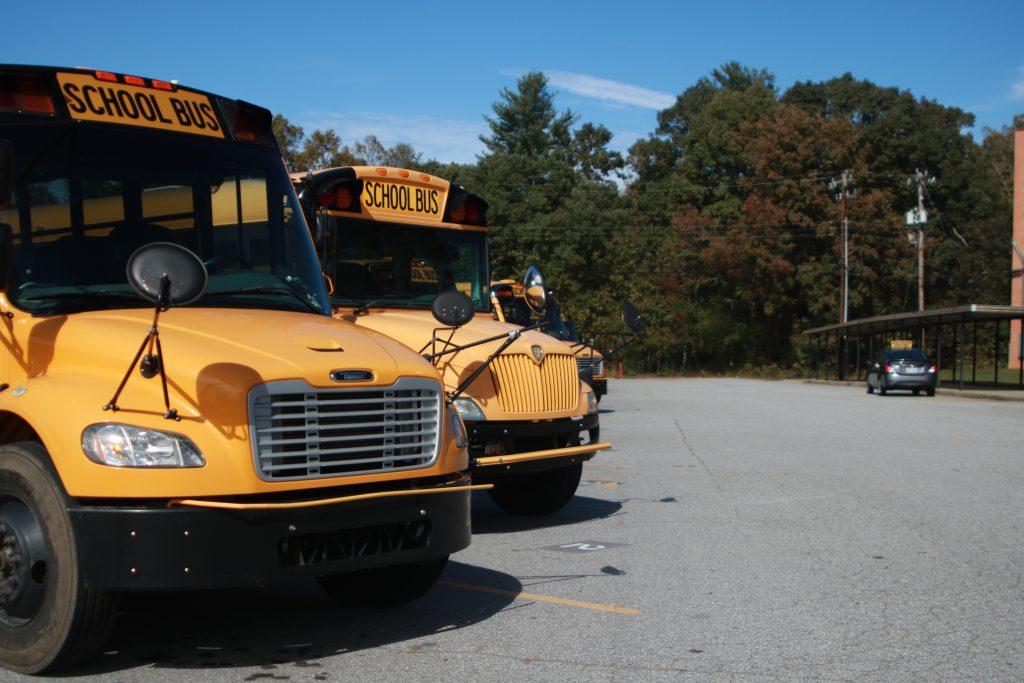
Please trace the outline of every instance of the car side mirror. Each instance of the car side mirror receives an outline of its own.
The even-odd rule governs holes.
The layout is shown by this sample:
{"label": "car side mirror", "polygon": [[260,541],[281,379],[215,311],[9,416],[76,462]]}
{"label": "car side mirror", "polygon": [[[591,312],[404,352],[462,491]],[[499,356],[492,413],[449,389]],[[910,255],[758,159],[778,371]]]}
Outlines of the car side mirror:
{"label": "car side mirror", "polygon": [[14,175],[14,169],[13,146],[9,140],[0,140],[0,208],[6,208],[11,204],[13,195]]}

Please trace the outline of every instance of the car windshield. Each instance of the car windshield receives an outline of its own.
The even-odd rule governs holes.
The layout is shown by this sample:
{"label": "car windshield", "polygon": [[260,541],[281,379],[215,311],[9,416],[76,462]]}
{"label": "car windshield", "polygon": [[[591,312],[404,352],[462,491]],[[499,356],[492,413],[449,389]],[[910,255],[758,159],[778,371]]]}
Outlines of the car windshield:
{"label": "car windshield", "polygon": [[274,148],[102,125],[57,124],[0,125],[0,139],[13,142],[16,167],[16,188],[13,206],[0,209],[0,222],[12,227],[11,276],[8,291],[14,305],[41,316],[75,311],[152,306],[134,294],[126,278],[126,261],[141,245],[167,241],[191,249],[204,261],[209,275],[207,291],[193,306],[237,308],[266,308],[330,314],[326,291],[306,225],[279,156]]}
{"label": "car windshield", "polygon": [[928,361],[927,357],[920,349],[905,349],[903,350],[887,350],[885,353],[885,359],[887,362],[898,361]]}
{"label": "car windshield", "polygon": [[320,245],[327,274],[333,279],[335,291],[331,301],[336,305],[358,305],[374,303],[390,306],[427,309],[439,292],[451,290],[463,292],[472,300],[477,311],[489,311],[487,246],[485,233],[342,218],[334,218],[332,227]]}

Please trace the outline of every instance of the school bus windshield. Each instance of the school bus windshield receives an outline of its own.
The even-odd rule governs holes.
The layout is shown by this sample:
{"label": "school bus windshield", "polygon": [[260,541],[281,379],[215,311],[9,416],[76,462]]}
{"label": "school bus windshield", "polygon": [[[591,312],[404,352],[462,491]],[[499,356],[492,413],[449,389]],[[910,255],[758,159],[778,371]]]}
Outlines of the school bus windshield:
{"label": "school bus windshield", "polygon": [[132,292],[126,277],[127,258],[144,243],[171,242],[187,247],[202,258],[210,275],[206,293],[194,306],[237,308],[266,308],[330,314],[326,291],[305,224],[279,156],[273,148],[173,134],[100,126],[55,123],[0,126],[0,138],[14,143],[16,170],[15,203],[0,210],[0,222],[12,226],[13,240],[9,297],[21,309],[44,315],[76,311],[150,306]]}
{"label": "school bus windshield", "polygon": [[489,311],[487,246],[485,233],[369,221],[358,219],[337,219],[335,228],[323,240],[324,264],[335,285],[334,305],[358,305],[376,301],[383,305],[427,309],[439,292],[451,290],[461,291],[472,299],[477,311]]}

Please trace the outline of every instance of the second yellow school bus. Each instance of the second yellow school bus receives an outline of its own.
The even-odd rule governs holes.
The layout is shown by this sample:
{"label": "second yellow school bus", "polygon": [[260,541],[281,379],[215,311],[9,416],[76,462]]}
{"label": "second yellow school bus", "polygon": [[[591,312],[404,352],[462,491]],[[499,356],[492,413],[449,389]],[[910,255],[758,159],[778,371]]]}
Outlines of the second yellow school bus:
{"label": "second yellow school bus", "polygon": [[[303,207],[316,231],[318,251],[324,270],[333,283],[332,304],[336,317],[383,333],[422,353],[430,352],[432,338],[441,337],[441,345],[479,342],[493,336],[517,333],[519,328],[495,321],[491,313],[486,203],[463,188],[436,176],[408,169],[356,166],[293,174]],[[453,400],[469,431],[471,472],[475,481],[495,484],[490,494],[504,509],[517,514],[545,515],[561,508],[573,497],[580,480],[583,461],[611,445],[600,441],[597,402],[594,392],[579,379],[576,356],[569,345],[538,331],[525,331]],[[475,346],[438,359],[446,389],[452,395],[499,348],[500,340]],[[430,309],[435,296],[450,289],[462,292],[471,300],[476,313],[470,322],[456,330],[440,331]]]}

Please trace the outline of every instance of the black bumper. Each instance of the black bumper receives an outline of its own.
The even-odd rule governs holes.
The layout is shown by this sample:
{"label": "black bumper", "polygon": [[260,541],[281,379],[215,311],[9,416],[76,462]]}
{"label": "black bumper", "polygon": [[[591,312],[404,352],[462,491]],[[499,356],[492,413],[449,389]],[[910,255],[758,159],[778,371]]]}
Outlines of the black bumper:
{"label": "black bumper", "polygon": [[236,511],[179,507],[81,506],[69,510],[76,531],[80,563],[87,587],[108,590],[190,590],[261,585],[302,576],[318,576],[437,558],[465,548],[470,544],[470,492],[393,497],[303,509]]}
{"label": "black bumper", "polygon": [[[499,472],[499,468],[491,467],[473,468],[474,458],[490,455],[485,449],[488,444],[501,444],[503,454],[517,454],[573,446],[582,443],[595,443],[600,440],[599,417],[596,413],[577,420],[570,418],[541,421],[466,421],[466,426],[469,438],[469,454],[475,483],[491,481]],[[552,458],[501,466],[500,471],[506,473],[535,472],[563,467],[571,463],[591,458],[593,454],[566,458]]]}

